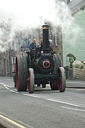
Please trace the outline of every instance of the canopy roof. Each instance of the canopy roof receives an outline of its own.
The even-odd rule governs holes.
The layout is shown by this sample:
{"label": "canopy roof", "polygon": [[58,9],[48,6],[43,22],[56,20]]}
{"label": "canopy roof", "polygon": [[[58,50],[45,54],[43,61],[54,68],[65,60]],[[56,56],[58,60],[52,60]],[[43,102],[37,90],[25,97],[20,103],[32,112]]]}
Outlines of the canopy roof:
{"label": "canopy roof", "polygon": [[74,14],[82,9],[84,9],[85,5],[85,0],[67,0],[67,3],[72,12],[72,14]]}

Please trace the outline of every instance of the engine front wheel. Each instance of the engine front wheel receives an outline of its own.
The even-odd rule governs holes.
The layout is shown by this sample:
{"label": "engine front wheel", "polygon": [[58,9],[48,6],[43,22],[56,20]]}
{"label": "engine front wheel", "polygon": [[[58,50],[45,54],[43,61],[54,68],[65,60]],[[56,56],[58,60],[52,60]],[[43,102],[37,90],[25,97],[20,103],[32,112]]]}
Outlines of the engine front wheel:
{"label": "engine front wheel", "polygon": [[66,82],[65,71],[63,67],[59,67],[58,72],[59,76],[58,83],[58,87],[60,92],[64,92],[66,87]]}

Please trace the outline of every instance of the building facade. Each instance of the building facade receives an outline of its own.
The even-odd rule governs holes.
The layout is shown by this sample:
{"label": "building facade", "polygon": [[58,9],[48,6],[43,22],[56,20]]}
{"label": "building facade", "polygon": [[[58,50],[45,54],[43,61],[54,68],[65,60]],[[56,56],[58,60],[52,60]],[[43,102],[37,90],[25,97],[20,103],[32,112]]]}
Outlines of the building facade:
{"label": "building facade", "polygon": [[[75,15],[73,15],[74,21],[73,19],[71,26],[70,25],[69,30],[65,31],[67,32],[65,34],[63,29],[62,34],[62,42],[63,48],[62,46],[63,50],[62,48],[63,54],[63,66],[69,66],[69,58],[66,56],[71,53],[72,54],[76,57],[76,60],[85,61],[85,12],[84,8],[85,4],[83,3],[83,6],[81,3],[84,2],[85,2],[85,1],[81,0],[73,0],[69,2],[68,1],[69,6],[71,9],[73,14],[75,13]],[[75,8],[75,10],[73,9],[72,11],[72,8]]]}

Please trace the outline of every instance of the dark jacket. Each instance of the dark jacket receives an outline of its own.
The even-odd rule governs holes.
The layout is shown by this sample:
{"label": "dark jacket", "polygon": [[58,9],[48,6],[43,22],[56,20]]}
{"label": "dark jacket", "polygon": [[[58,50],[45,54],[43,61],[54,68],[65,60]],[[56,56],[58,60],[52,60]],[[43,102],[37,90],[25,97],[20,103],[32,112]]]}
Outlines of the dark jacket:
{"label": "dark jacket", "polygon": [[33,43],[32,43],[27,47],[31,50],[36,47],[35,46]]}

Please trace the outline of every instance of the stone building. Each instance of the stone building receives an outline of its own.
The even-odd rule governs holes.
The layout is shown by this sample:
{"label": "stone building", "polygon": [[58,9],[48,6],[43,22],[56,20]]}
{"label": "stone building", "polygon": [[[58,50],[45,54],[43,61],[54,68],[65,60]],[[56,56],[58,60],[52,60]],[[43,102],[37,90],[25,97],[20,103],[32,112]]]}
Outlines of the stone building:
{"label": "stone building", "polygon": [[11,47],[10,43],[11,45],[10,38],[11,28],[10,24],[8,24],[3,21],[3,22],[0,23],[0,76],[12,76],[11,67],[11,56],[15,55],[14,54],[14,52],[12,49],[11,51]]}
{"label": "stone building", "polygon": [[0,76],[12,76],[12,60],[11,62],[12,57],[16,56],[15,55],[15,52],[10,49],[6,51],[5,52],[0,54]]}
{"label": "stone building", "polygon": [[70,7],[74,20],[72,22],[71,26],[69,27],[69,31],[66,32],[68,33],[63,33],[62,31],[62,36],[63,52],[63,65],[65,66],[69,66],[69,63],[67,55],[70,53],[74,55],[76,58],[76,60],[84,61],[85,59],[85,11],[84,9],[85,5],[85,1],[83,0],[73,0],[68,2],[68,6]]}
{"label": "stone building", "polygon": [[[61,56],[63,64],[64,67],[69,65],[68,58],[67,59],[67,54],[71,53],[76,56],[78,60],[85,60],[84,51],[85,47],[84,43],[85,45],[85,38],[84,40],[85,36],[84,36],[85,31],[84,27],[85,25],[84,20],[85,22],[85,13],[84,9],[85,5],[85,1],[83,0],[58,0],[61,1],[62,1],[66,3],[71,11],[72,16],[74,17],[74,21],[72,25],[69,28],[69,32],[68,30],[65,34],[64,32],[64,28],[63,31],[60,27],[58,28],[57,29],[57,45],[54,45],[54,47],[57,53],[58,52]],[[78,27],[79,30],[80,27],[81,31],[79,32],[84,34],[80,34],[77,32],[77,33],[75,32],[74,34],[74,31],[80,31],[78,30],[77,30],[74,28],[73,27],[73,26]],[[56,0],[55,1],[56,5],[58,1]],[[67,25],[65,28],[66,30]],[[74,46],[75,43],[76,46]],[[76,35],[76,40],[75,38]],[[70,18],[69,20],[71,20]],[[74,39],[74,43],[73,41]],[[76,44],[77,42],[77,46]],[[55,35],[56,37],[56,34]],[[73,44],[73,47],[72,45]]]}

